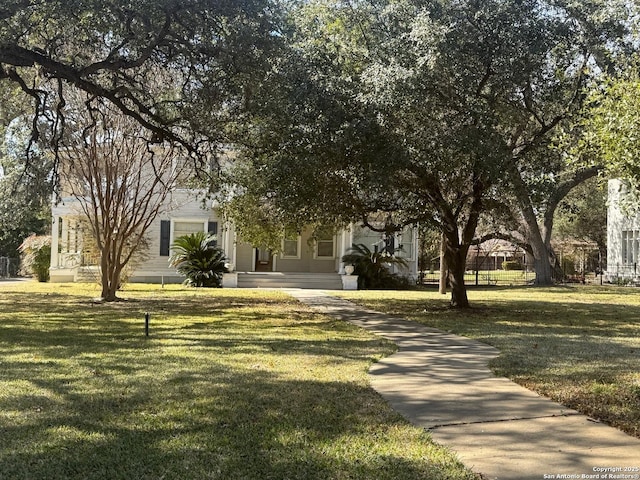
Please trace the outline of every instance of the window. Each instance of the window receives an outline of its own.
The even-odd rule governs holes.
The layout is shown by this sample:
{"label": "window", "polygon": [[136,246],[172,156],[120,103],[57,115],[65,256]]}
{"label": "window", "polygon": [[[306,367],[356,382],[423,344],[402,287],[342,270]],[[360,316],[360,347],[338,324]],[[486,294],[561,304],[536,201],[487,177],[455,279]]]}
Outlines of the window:
{"label": "window", "polygon": [[217,234],[218,228],[218,222],[201,220],[179,220],[173,222],[173,235],[171,235],[171,220],[162,220],[160,226],[160,256],[170,256],[170,246],[172,241],[179,237],[193,233],[206,231],[212,234]]}
{"label": "window", "polygon": [[414,254],[414,236],[412,227],[407,226],[400,232],[387,236],[383,233],[373,231],[365,227],[356,227],[354,233],[353,243],[366,245],[372,252],[383,252],[407,259],[413,258]]}
{"label": "window", "polygon": [[316,257],[323,259],[334,259],[334,235],[330,232],[318,234],[316,241]]}
{"label": "window", "polygon": [[633,264],[638,263],[640,256],[640,231],[622,231],[622,262],[626,264]]}
{"label": "window", "polygon": [[414,241],[414,233],[412,227],[405,227],[402,231],[396,234],[396,256],[401,257],[407,259],[413,259],[414,247],[413,243]]}
{"label": "window", "polygon": [[376,252],[380,251],[384,248],[385,244],[382,238],[382,234],[378,232],[375,232],[365,227],[356,226],[354,230],[353,241],[354,244],[363,244],[372,252]]}
{"label": "window", "polygon": [[189,221],[174,221],[173,236],[174,240],[179,237],[187,235],[198,232],[204,232],[204,222],[202,221],[197,222]]}
{"label": "window", "polygon": [[299,235],[295,236],[291,235],[291,236],[287,235],[283,240],[282,247],[282,259],[300,259],[301,243],[301,238]]}

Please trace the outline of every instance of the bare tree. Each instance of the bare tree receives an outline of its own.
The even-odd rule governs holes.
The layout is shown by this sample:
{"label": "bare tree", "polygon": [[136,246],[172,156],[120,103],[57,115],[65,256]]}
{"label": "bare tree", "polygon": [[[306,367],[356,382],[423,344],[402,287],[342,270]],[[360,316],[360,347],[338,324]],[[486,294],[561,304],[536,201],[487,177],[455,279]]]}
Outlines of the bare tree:
{"label": "bare tree", "polygon": [[124,115],[115,108],[104,103],[98,103],[82,111],[84,125],[88,119],[90,125],[69,140],[63,154],[63,167],[61,171],[62,188],[75,198],[81,212],[88,222],[100,255],[102,296],[103,301],[116,301],[124,267],[147,245],[144,236],[161,210],[167,206],[170,193],[181,177],[185,163],[180,161],[180,150],[165,144],[152,144],[150,140],[151,134],[132,119]]}

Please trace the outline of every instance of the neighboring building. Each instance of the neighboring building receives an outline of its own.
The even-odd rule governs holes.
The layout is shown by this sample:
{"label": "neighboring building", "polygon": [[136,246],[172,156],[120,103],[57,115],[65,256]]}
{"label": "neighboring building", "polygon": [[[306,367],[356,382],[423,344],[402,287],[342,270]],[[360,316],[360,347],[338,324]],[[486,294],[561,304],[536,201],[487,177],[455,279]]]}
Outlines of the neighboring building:
{"label": "neighboring building", "polygon": [[[409,269],[399,273],[417,279],[417,229],[408,228],[394,236],[393,243],[382,234],[354,226],[327,237],[311,241],[311,232],[304,231],[300,236],[282,239],[281,253],[275,254],[268,250],[245,242],[236,235],[233,225],[225,222],[212,202],[204,202],[196,196],[197,191],[186,189],[176,189],[172,194],[163,213],[158,217],[148,232],[149,246],[146,258],[137,263],[128,275],[128,282],[178,283],[184,280],[169,264],[170,247],[176,237],[198,231],[208,231],[216,234],[218,244],[225,252],[230,267],[237,274],[226,286],[251,287],[261,286],[290,287],[296,286],[341,289],[343,284],[340,275],[344,275],[344,265],[340,260],[352,244],[366,244],[371,250],[382,249],[391,244],[402,248],[400,253],[409,263]],[[87,281],[98,278],[98,259],[88,246],[92,242],[83,240],[82,216],[78,212],[75,200],[69,196],[52,208],[53,222],[52,233],[51,282]]]}
{"label": "neighboring building", "polygon": [[532,258],[528,257],[525,251],[520,247],[508,241],[499,239],[493,239],[471,247],[467,253],[466,268],[468,271],[485,270],[489,271],[494,270],[502,270],[505,262],[515,262],[521,265],[523,269],[533,270]]}
{"label": "neighboring building", "polygon": [[618,179],[608,181],[607,242],[607,266],[604,279],[614,283],[640,280],[640,214],[630,215],[626,214],[622,205],[626,194],[626,186],[624,182]]}

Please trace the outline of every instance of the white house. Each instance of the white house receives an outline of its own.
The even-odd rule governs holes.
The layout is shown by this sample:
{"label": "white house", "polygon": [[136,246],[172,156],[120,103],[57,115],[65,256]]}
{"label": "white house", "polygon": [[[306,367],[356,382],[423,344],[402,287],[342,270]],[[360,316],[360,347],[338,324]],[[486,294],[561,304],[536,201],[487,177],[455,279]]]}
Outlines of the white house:
{"label": "white house", "polygon": [[[157,218],[148,232],[149,246],[147,257],[136,265],[128,277],[129,282],[178,283],[184,280],[168,263],[171,243],[179,236],[199,231],[208,231],[216,234],[218,244],[224,251],[234,274],[225,276],[225,286],[238,287],[255,287],[262,286],[285,287],[330,288],[335,289],[354,288],[354,279],[346,277],[341,258],[353,244],[365,244],[372,250],[383,248],[391,243],[397,247],[402,246],[401,255],[408,261],[409,269],[400,273],[411,278],[417,278],[417,229],[409,228],[395,235],[392,242],[382,234],[354,225],[326,238],[311,240],[311,232],[303,231],[300,235],[282,240],[281,253],[275,254],[268,250],[245,242],[237,236],[233,226],[222,219],[213,203],[197,199],[196,191],[184,188],[173,191],[164,210]],[[99,258],[92,258],[92,253],[85,248],[77,205],[72,197],[67,197],[53,207],[52,247],[50,277],[52,282],[87,281],[98,277]]]}
{"label": "white house", "polygon": [[624,182],[618,179],[608,181],[607,242],[607,260],[606,279],[611,282],[626,281],[640,280],[640,214],[627,214],[622,206],[626,192],[626,186]]}

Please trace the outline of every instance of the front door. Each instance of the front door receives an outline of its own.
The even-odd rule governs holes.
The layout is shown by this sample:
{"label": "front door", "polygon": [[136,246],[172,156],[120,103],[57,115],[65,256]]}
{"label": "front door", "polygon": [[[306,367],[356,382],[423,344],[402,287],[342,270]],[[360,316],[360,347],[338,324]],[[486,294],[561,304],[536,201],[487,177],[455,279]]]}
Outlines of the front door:
{"label": "front door", "polygon": [[262,248],[256,248],[255,271],[260,272],[271,272],[273,264],[273,256],[271,250]]}

